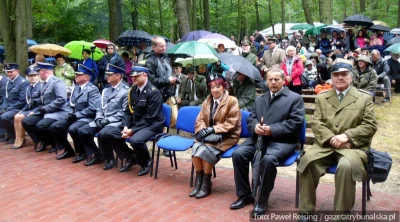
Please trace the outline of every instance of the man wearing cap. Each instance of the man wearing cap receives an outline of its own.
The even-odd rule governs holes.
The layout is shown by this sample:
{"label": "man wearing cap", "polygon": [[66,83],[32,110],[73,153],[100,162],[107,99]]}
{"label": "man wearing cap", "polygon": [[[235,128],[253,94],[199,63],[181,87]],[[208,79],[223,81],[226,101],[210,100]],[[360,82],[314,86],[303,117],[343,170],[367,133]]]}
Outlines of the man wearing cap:
{"label": "man wearing cap", "polygon": [[[104,137],[105,140],[102,152],[107,161],[103,169],[106,170],[113,168],[113,149],[117,153],[119,157],[126,159],[124,166],[120,168],[120,172],[124,172],[129,171],[131,167],[135,164],[135,155],[137,163],[141,166],[137,176],[142,176],[148,174],[151,168],[152,163],[146,143],[150,138],[162,132],[164,120],[162,96],[158,89],[148,81],[148,70],[146,67],[136,66],[132,70],[131,76],[133,81],[133,85],[128,92],[128,102],[123,119],[122,124],[123,128],[116,128],[110,129]],[[133,150],[126,146],[125,139],[129,139],[129,142]]]}
{"label": "man wearing cap", "polygon": [[[76,84],[72,90],[68,105],[68,114],[67,116],[51,124],[50,129],[52,135],[56,142],[57,149],[65,151],[56,157],[59,160],[75,156],[75,152],[77,155],[72,162],[79,162],[85,159],[85,150],[83,145],[78,136],[78,130],[85,125],[93,120],[96,115],[96,111],[100,106],[100,94],[99,89],[90,82],[91,78],[95,78],[95,73],[89,68],[83,65],[79,64],[78,69],[75,73],[75,80]],[[73,140],[75,151],[72,148],[67,139],[67,136],[68,132]]]}
{"label": "man wearing cap", "polygon": [[298,170],[300,173],[300,201],[299,209],[301,214],[313,214],[315,210],[316,198],[316,189],[318,185],[320,176],[325,174],[327,168],[337,164],[337,168],[335,176],[335,184],[334,211],[339,212],[350,212],[355,202],[355,181],[363,181],[368,177],[364,166],[368,163],[366,152],[369,148],[373,137],[377,129],[377,124],[373,108],[372,98],[370,93],[352,86],[352,65],[340,62],[332,66],[331,80],[334,87],[328,91],[320,94],[316,97],[314,118],[312,122],[312,130],[315,136],[315,141],[312,147],[302,157],[298,166]]}
{"label": "man wearing cap", "polygon": [[265,51],[261,60],[261,65],[260,69],[264,71],[265,75],[265,80],[266,78],[266,74],[268,70],[272,68],[276,68],[280,66],[284,60],[286,56],[285,51],[277,47],[277,39],[273,37],[269,37],[266,44],[268,45],[269,49],[268,51]]}
{"label": "man wearing cap", "polygon": [[188,80],[186,86],[182,90],[179,95],[179,97],[177,101],[180,106],[180,107],[187,106],[197,106],[203,103],[207,96],[207,88],[206,77],[197,74],[195,70],[195,67],[190,67],[187,71],[187,76]]}
{"label": "man wearing cap", "polygon": [[353,78],[353,84],[356,88],[365,90],[369,92],[370,92],[374,99],[375,99],[375,92],[377,84],[378,78],[378,77],[375,70],[373,69],[371,61],[369,57],[364,55],[360,55],[357,59],[357,62],[353,70],[354,77]]}
{"label": "man wearing cap", "polygon": [[[32,139],[35,145],[35,151],[38,152],[44,151],[48,145],[52,145],[52,149],[49,150],[50,153],[56,151],[55,141],[51,136],[49,129],[50,125],[60,119],[64,118],[67,114],[67,103],[66,105],[67,98],[66,85],[64,81],[54,76],[54,65],[47,63],[42,63],[38,62],[37,64],[38,69],[40,69],[39,74],[40,78],[43,82],[40,95],[39,107],[34,110],[34,114],[28,116],[22,120],[22,125]],[[39,142],[41,143],[39,147]]]}
{"label": "man wearing cap", "polygon": [[[0,65],[0,108],[4,100],[6,93],[6,85],[8,81],[8,78],[4,70],[4,66],[1,62]],[[6,137],[6,132],[0,120],[0,140]]]}
{"label": "man wearing cap", "polygon": [[[125,75],[125,69],[109,63],[107,66],[105,73],[107,76],[107,82],[111,86],[104,89],[101,96],[100,107],[97,111],[94,120],[88,124],[78,129],[78,135],[85,150],[87,158],[87,162],[85,162],[85,166],[89,166],[104,162],[100,150],[103,148],[106,136],[109,130],[110,130],[121,125],[123,114],[124,116],[124,111],[127,105],[127,93],[129,88],[123,80],[123,75]],[[98,132],[98,148],[94,141],[94,137]]]}
{"label": "man wearing cap", "polygon": [[26,103],[25,97],[27,88],[29,83],[25,78],[19,75],[19,65],[14,63],[10,64],[6,64],[5,68],[8,78],[5,91],[6,95],[0,109],[0,119],[3,126],[6,132],[7,136],[1,139],[0,142],[6,141],[6,144],[14,144],[15,139],[14,116],[23,108]]}
{"label": "man wearing cap", "polygon": [[256,66],[258,59],[256,55],[251,52],[251,43],[247,39],[242,41],[242,52],[241,56],[247,59],[252,65]]}

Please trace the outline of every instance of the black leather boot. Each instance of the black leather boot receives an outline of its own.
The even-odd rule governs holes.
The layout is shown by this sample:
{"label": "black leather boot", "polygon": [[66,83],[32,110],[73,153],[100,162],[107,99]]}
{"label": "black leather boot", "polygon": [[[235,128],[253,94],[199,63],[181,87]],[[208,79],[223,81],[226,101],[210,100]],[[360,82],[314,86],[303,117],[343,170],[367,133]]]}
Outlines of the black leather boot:
{"label": "black leather boot", "polygon": [[195,187],[191,193],[190,192],[189,197],[193,197],[197,195],[199,192],[201,188],[201,186],[203,182],[204,175],[204,171],[202,170],[200,171],[196,171],[195,186]]}
{"label": "black leather boot", "polygon": [[196,198],[197,199],[203,198],[207,196],[211,193],[212,184],[211,177],[213,175],[209,174],[204,174],[203,182],[201,186],[200,191],[197,193]]}

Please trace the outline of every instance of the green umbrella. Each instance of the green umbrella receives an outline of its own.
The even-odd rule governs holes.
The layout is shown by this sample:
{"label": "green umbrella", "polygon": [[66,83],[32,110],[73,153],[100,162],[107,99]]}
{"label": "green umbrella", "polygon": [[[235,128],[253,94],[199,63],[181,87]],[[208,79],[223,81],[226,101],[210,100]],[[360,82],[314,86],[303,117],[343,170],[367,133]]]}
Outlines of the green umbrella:
{"label": "green umbrella", "polygon": [[216,56],[209,54],[211,55],[195,55],[192,57],[182,58],[178,58],[174,61],[181,64],[185,67],[189,64],[192,64],[193,66],[197,66],[201,64],[207,64],[214,63],[218,61],[218,59]]}
{"label": "green umbrella", "polygon": [[301,30],[314,28],[314,25],[311,25],[307,23],[300,23],[302,24],[297,24],[291,27],[290,30]]}
{"label": "green umbrella", "polygon": [[170,56],[184,58],[203,55],[212,55],[216,56],[218,54],[217,53],[212,47],[207,44],[202,42],[192,41],[186,41],[188,42],[184,42],[177,44],[166,52],[170,55]]}
{"label": "green umbrella", "polygon": [[92,53],[91,58],[92,58],[97,61],[101,59],[103,55],[102,51],[98,48],[92,43],[84,41],[72,41],[68,43],[64,46],[64,47],[68,49],[72,52],[69,56],[69,58],[78,59],[76,60],[81,60],[83,59],[82,52],[83,49],[87,49],[91,50],[91,47],[95,47],[95,51],[93,52]]}
{"label": "green umbrella", "polygon": [[322,28],[328,26],[326,25],[323,25],[316,27],[308,29],[307,31],[306,29],[305,35],[316,35],[320,34],[320,32]]}
{"label": "green umbrella", "polygon": [[400,54],[400,43],[398,43],[391,45],[391,46],[384,50],[385,51],[392,52],[390,53]]}

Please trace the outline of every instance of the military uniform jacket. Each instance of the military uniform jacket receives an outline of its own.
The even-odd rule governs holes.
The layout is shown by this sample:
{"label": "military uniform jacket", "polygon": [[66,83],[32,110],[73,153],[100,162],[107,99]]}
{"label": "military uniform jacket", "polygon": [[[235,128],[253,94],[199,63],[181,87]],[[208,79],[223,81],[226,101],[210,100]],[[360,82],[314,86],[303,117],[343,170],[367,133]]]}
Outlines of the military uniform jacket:
{"label": "military uniform jacket", "polygon": [[256,97],[255,93],[256,91],[255,86],[248,76],[246,78],[242,84],[238,81],[236,80],[236,76],[234,77],[233,86],[234,95],[238,100],[240,109],[243,109],[250,110],[254,102]]}
{"label": "military uniform jacket", "polygon": [[1,106],[4,100],[6,93],[5,94],[6,90],[6,85],[8,81],[8,78],[6,76],[2,76],[1,80],[0,81],[0,106]]}
{"label": "military uniform jacket", "polygon": [[365,72],[361,72],[361,71],[359,68],[353,69],[354,78],[353,79],[353,84],[356,88],[371,91],[375,91],[378,79],[378,77],[376,71],[370,66],[369,66],[363,71]]}
{"label": "military uniform jacket", "polygon": [[36,101],[39,105],[41,101],[41,90],[42,84],[39,82],[37,82],[37,83],[33,85],[31,84],[27,87],[25,100],[26,98],[26,103],[22,110],[23,111],[33,110],[33,109],[37,107],[38,106],[33,107],[29,105],[34,101]]}
{"label": "military uniform jacket", "polygon": [[162,132],[165,117],[163,113],[163,105],[162,96],[158,89],[148,81],[141,93],[136,85],[132,86],[129,92],[127,108],[125,110],[125,114],[123,120],[123,125],[131,129],[134,133],[144,128],[146,128],[154,132]]}
{"label": "military uniform jacket", "polygon": [[23,108],[26,103],[25,97],[26,95],[26,91],[29,84],[27,80],[20,75],[19,75],[12,81],[11,82],[10,78],[6,84],[6,97],[5,97],[3,102],[2,107],[8,110],[19,110]]}
{"label": "military uniform jacket", "polygon": [[93,85],[93,84],[89,82],[84,87],[79,93],[79,85],[75,85],[72,91],[71,96],[68,107],[68,112],[75,112],[78,121],[89,122],[93,121],[96,116],[96,111],[100,108],[101,100],[101,96],[98,88]]}
{"label": "military uniform jacket", "polygon": [[[125,81],[121,81],[113,91],[112,87],[105,88],[102,92],[100,106],[97,110],[95,120],[100,119],[106,119],[110,122],[107,126],[120,126],[124,115],[124,111],[127,106],[127,96],[129,87],[123,83]],[[89,127],[96,127],[95,121],[89,123]]]}
{"label": "military uniform jacket", "polygon": [[[204,76],[200,75],[195,75],[197,76],[193,85],[194,88],[195,86],[196,92],[196,96],[199,100],[203,101],[206,99],[207,95],[207,86],[206,79]],[[187,82],[184,87],[180,93],[179,97],[183,100],[195,101],[194,100],[194,92],[192,89],[192,81],[188,79]]]}
{"label": "military uniform jacket", "polygon": [[[335,152],[341,154],[350,161],[352,169],[352,177],[354,181],[363,181],[366,177],[366,172],[363,165],[367,163],[367,156],[364,150],[368,150],[373,137],[377,129],[377,124],[373,108],[372,97],[368,92],[351,87],[340,104],[335,89],[330,90],[317,96],[314,117],[312,124],[312,130],[315,136],[315,141],[313,145],[301,159],[297,169],[302,173],[309,163],[312,161],[326,157]],[[344,133],[350,138],[350,142],[354,145],[352,149],[334,149],[329,143],[331,137]]]}
{"label": "military uniform jacket", "polygon": [[41,90],[41,105],[46,111],[44,118],[48,118],[57,120],[65,118],[67,113],[67,98],[66,87],[65,82],[54,76],[49,78],[48,83],[43,83]]}

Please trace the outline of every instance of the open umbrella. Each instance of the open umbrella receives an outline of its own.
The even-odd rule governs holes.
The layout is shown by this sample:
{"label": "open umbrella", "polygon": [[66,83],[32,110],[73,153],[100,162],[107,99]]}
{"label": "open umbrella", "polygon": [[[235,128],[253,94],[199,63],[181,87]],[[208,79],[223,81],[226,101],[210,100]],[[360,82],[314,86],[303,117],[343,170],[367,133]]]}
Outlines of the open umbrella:
{"label": "open umbrella", "polygon": [[184,58],[202,55],[212,55],[216,56],[218,54],[217,53],[212,47],[205,43],[194,41],[187,41],[189,42],[184,42],[176,44],[175,46],[168,50],[167,51],[168,55],[175,57]]}
{"label": "open umbrella", "polygon": [[92,42],[96,47],[97,47],[101,49],[104,49],[108,46],[106,45],[112,44],[112,42],[108,40],[104,39],[98,39]]}
{"label": "open umbrella", "polygon": [[27,39],[27,43],[28,47],[35,45],[37,45],[37,42],[36,41],[31,39]]}
{"label": "open umbrella", "polygon": [[152,36],[148,33],[144,31],[138,30],[126,30],[117,38],[116,43],[121,46],[137,46],[141,43],[139,42],[145,42],[149,47],[151,44],[151,42]]}
{"label": "open umbrella", "polygon": [[333,33],[331,32],[336,31],[338,33],[342,32],[343,30],[345,33],[345,29],[342,26],[338,25],[327,25],[329,26],[325,26],[320,29],[320,32],[323,33]]}
{"label": "open umbrella", "polygon": [[386,32],[390,32],[390,28],[387,27],[382,25],[373,25],[369,27],[366,29],[373,30]]}
{"label": "open umbrella", "polygon": [[350,16],[346,18],[343,22],[350,25],[364,26],[368,27],[374,25],[373,21],[368,17],[363,15],[357,14]]}
{"label": "open umbrella", "polygon": [[48,56],[56,56],[57,54],[61,54],[65,56],[69,56],[72,52],[68,49],[64,47],[54,44],[42,44],[40,45],[36,45],[29,47],[30,48],[28,49],[37,54],[42,54]]}
{"label": "open umbrella", "polygon": [[400,36],[396,36],[398,37],[395,37],[389,40],[386,44],[386,46],[388,46],[398,43],[400,43]]}
{"label": "open umbrella", "polygon": [[[93,60],[100,60],[103,55],[103,52],[92,43],[84,41],[72,41],[68,43],[65,46],[63,46],[71,51],[71,54],[68,56],[73,59],[81,60],[83,59],[82,52],[83,49],[88,49],[92,51],[92,55],[91,56]],[[91,47],[95,47],[93,52],[91,49]]]}
{"label": "open umbrella", "polygon": [[214,63],[218,61],[218,58],[214,55],[208,54],[204,55],[195,55],[192,57],[182,58],[178,58],[174,61],[181,64],[185,67],[189,64],[192,64],[193,66],[197,66],[201,64],[207,64]]}
{"label": "open umbrella", "polygon": [[4,46],[0,45],[0,54],[4,54],[5,52]]}
{"label": "open umbrella", "polygon": [[297,24],[291,27],[290,30],[299,30],[310,29],[314,27],[315,26],[307,23],[300,23],[302,24]]}
{"label": "open umbrella", "polygon": [[400,34],[400,28],[395,28],[391,30],[390,33],[393,34]]}
{"label": "open umbrella", "polygon": [[[165,39],[164,40],[167,42],[165,43],[169,43],[172,41],[170,39],[165,36],[159,36]],[[152,38],[154,38],[155,37],[159,35],[153,35]]]}
{"label": "open umbrella", "polygon": [[375,20],[374,22],[373,20],[373,24],[376,25],[381,25],[386,27],[390,26],[388,24],[382,21]]}
{"label": "open umbrella", "polygon": [[202,42],[209,44],[212,47],[217,49],[219,44],[223,44],[225,48],[237,48],[236,43],[227,37],[223,35],[215,33],[211,33],[213,34],[208,34],[204,36],[200,39],[197,41]]}
{"label": "open umbrella", "polygon": [[196,30],[198,31],[193,31],[186,34],[181,38],[180,42],[193,41],[201,39],[204,36],[209,34],[213,34],[211,32],[203,30]]}
{"label": "open umbrella", "polygon": [[400,43],[396,43],[392,45],[383,51],[387,51],[393,53],[400,54]]}
{"label": "open umbrella", "polygon": [[216,55],[219,60],[227,65],[237,72],[239,72],[253,79],[258,81],[262,81],[262,79],[260,73],[257,68],[252,65],[248,60],[241,56],[234,55],[230,53],[220,53]]}
{"label": "open umbrella", "polygon": [[320,26],[314,27],[310,29],[306,30],[305,35],[317,35],[321,33],[321,30],[322,28],[328,26],[326,25],[322,25]]}

